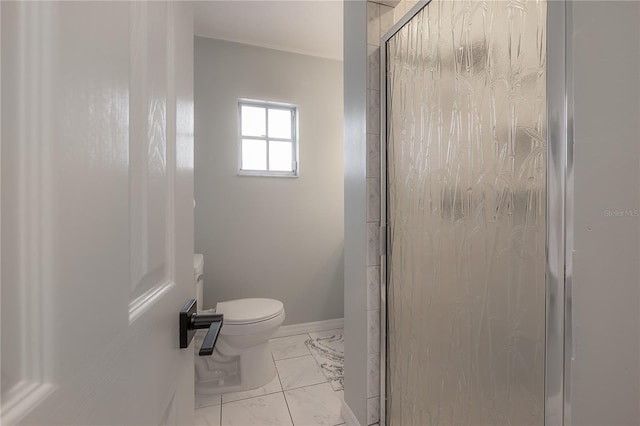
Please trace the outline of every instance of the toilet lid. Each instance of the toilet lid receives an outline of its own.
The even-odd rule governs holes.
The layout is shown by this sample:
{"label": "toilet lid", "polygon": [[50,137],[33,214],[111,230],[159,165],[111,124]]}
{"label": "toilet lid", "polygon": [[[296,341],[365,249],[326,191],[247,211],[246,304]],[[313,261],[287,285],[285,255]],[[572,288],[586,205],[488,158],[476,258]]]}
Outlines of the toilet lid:
{"label": "toilet lid", "polygon": [[274,299],[258,298],[247,298],[221,302],[216,305],[216,313],[222,313],[224,323],[233,324],[238,324],[253,323],[267,320],[276,317],[284,310],[282,302]]}

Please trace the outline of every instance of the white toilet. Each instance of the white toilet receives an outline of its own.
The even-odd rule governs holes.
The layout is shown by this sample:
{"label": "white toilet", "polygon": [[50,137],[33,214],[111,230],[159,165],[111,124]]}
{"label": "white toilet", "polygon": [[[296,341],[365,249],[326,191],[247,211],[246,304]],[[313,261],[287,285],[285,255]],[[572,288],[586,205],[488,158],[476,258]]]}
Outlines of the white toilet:
{"label": "white toilet", "polygon": [[[207,330],[199,330],[194,339],[196,349],[195,356],[195,390],[197,394],[207,395],[246,390],[264,386],[274,378],[276,373],[269,345],[269,338],[275,334],[284,320],[285,314],[282,302],[273,299],[259,298],[250,298],[219,302],[213,311],[224,314],[223,324],[212,356],[199,356],[198,352]],[[200,309],[203,305],[203,254],[194,254],[194,265],[197,305]]]}

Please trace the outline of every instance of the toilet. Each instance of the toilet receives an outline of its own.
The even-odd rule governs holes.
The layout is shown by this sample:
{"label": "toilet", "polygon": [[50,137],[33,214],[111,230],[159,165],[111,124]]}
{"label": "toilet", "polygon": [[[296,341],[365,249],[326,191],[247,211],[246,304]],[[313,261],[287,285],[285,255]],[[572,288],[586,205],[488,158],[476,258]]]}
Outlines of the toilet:
{"label": "toilet", "polygon": [[[195,393],[203,395],[208,395],[247,390],[262,387],[271,381],[276,374],[268,339],[275,334],[285,319],[285,311],[282,302],[273,299],[261,298],[247,298],[227,301],[218,303],[214,310],[203,310],[199,312],[215,312],[224,314],[223,324],[213,354],[209,356],[199,356],[196,348],[195,355]],[[194,254],[194,280],[196,284],[196,296],[198,309],[203,306],[204,263],[202,254]],[[199,330],[194,339],[195,347],[200,348],[207,330]]]}

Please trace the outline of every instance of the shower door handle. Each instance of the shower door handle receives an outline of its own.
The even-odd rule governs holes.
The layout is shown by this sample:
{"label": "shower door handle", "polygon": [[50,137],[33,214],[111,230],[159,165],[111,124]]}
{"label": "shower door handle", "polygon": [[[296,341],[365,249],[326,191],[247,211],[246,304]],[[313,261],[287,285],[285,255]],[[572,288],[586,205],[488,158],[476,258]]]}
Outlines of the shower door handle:
{"label": "shower door handle", "polygon": [[200,356],[206,356],[212,354],[221,328],[223,324],[223,315],[206,313],[200,314],[197,313],[197,303],[196,299],[190,299],[180,312],[180,348],[187,348],[194,336],[197,329],[208,329],[207,333],[199,353]]}

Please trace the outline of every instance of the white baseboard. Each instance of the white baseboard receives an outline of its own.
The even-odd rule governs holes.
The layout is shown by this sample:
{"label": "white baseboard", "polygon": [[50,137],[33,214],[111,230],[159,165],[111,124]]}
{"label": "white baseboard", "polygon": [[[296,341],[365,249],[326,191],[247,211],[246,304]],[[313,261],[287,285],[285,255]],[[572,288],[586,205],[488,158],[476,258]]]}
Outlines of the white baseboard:
{"label": "white baseboard", "polygon": [[361,426],[356,417],[346,402],[343,399],[341,407],[341,415],[344,421],[346,426]]}
{"label": "white baseboard", "polygon": [[275,334],[273,338],[292,336],[301,334],[325,331],[343,328],[344,326],[344,318],[337,318],[328,320],[304,323],[282,326]]}

